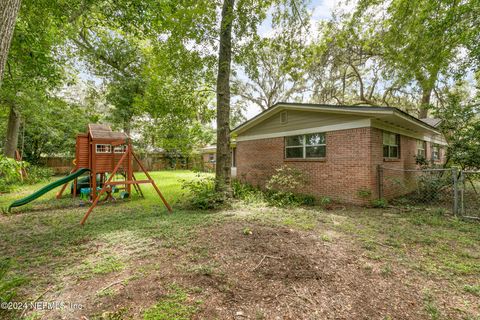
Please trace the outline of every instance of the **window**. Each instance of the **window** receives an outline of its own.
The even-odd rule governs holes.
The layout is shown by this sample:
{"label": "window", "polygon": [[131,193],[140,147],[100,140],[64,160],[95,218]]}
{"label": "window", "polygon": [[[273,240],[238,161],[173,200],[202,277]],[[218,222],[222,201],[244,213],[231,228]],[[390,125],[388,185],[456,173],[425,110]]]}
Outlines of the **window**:
{"label": "window", "polygon": [[281,112],[280,115],[280,123],[283,124],[287,123],[288,121],[288,116],[287,111],[283,111],[285,112]]}
{"label": "window", "polygon": [[435,160],[440,160],[440,149],[439,145],[433,145],[432,148],[432,159]]}
{"label": "window", "polygon": [[96,144],[96,153],[111,153],[111,145],[107,144]]}
{"label": "window", "polygon": [[383,132],[383,156],[386,158],[399,158],[400,156],[400,150],[399,145],[400,139],[400,135],[393,133],[387,132]]}
{"label": "window", "polygon": [[312,134],[301,135],[295,136],[285,137],[285,158],[322,158],[326,156],[326,141],[324,133],[316,133]]}
{"label": "window", "polygon": [[127,148],[127,145],[122,145],[114,147],[114,153],[125,153]]}
{"label": "window", "polygon": [[426,159],[426,142],[421,140],[417,140],[417,157],[424,157],[422,158]]}
{"label": "window", "polygon": [[215,154],[209,154],[208,159],[209,157],[209,162],[214,163],[215,163]]}

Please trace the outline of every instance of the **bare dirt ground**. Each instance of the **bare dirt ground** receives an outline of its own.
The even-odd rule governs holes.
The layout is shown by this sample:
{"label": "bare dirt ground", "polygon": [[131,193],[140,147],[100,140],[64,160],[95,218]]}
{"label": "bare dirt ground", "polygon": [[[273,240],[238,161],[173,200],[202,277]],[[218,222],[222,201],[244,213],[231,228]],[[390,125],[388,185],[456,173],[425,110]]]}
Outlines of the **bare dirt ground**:
{"label": "bare dirt ground", "polygon": [[[181,248],[165,248],[160,241],[147,243],[144,256],[131,261],[132,267],[117,273],[73,282],[65,278],[65,286],[57,292],[47,293],[48,299],[59,301],[74,301],[85,306],[83,310],[68,310],[45,313],[43,319],[119,319],[140,318],[145,309],[168,296],[172,285],[183,289],[188,293],[185,303],[195,307],[194,319],[430,319],[435,317],[425,300],[425,291],[435,291],[436,287],[449,285],[397,266],[386,270],[384,264],[365,257],[362,248],[347,236],[333,234],[334,241],[325,241],[317,231],[303,231],[257,223],[233,220],[226,222],[218,222],[204,229],[198,230],[192,242]],[[445,318],[458,319],[468,319],[455,307],[460,299],[438,293],[435,297],[437,304],[434,311],[438,309]],[[470,306],[472,314],[479,313],[479,305]]]}

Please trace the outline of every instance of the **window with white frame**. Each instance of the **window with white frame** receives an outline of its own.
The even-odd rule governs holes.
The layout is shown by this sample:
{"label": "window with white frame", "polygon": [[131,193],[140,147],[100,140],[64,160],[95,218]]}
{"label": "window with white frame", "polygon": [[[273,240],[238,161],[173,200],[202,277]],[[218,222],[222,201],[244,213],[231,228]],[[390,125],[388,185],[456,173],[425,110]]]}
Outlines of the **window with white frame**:
{"label": "window with white frame", "polygon": [[417,140],[417,156],[420,157],[424,157],[422,158],[426,159],[426,142],[422,140]]}
{"label": "window with white frame", "polygon": [[115,146],[114,149],[114,153],[125,153],[127,148],[127,145],[121,145],[119,146]]}
{"label": "window with white frame", "polygon": [[111,145],[109,144],[96,144],[96,153],[111,153]]}
{"label": "window with white frame", "polygon": [[393,133],[384,131],[383,134],[383,157],[386,158],[399,158],[400,156],[400,135],[398,134]]}
{"label": "window with white frame", "polygon": [[326,142],[325,133],[315,133],[311,134],[301,135],[285,137],[285,158],[290,159],[301,158],[299,159],[314,158],[324,158],[326,155]]}
{"label": "window with white frame", "polygon": [[435,143],[432,147],[432,159],[435,160],[440,160],[440,149],[439,145],[435,145]]}

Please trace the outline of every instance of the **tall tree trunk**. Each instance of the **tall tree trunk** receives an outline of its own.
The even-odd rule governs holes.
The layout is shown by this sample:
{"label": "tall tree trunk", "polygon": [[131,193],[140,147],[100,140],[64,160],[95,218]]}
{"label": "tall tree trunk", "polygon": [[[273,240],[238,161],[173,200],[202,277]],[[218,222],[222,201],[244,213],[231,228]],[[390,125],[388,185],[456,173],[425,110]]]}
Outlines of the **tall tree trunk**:
{"label": "tall tree trunk", "polygon": [[431,98],[431,96],[433,89],[432,87],[424,87],[422,90],[422,95],[420,107],[419,112],[419,117],[420,119],[429,117],[428,116],[428,109],[430,104]]}
{"label": "tall tree trunk", "polygon": [[14,29],[17,15],[20,7],[21,0],[1,0],[0,3],[0,87],[2,82],[2,81],[11,41],[13,34]]}
{"label": "tall tree trunk", "polygon": [[17,148],[19,132],[20,124],[20,113],[16,110],[14,106],[10,106],[9,117],[8,122],[6,139],[4,152],[5,156],[11,158],[15,158],[15,152]]}
{"label": "tall tree trunk", "polygon": [[223,0],[222,17],[220,29],[220,43],[218,61],[217,90],[217,133],[216,166],[216,190],[225,193],[228,197],[231,193],[230,183],[231,177],[230,123],[230,79],[231,65],[232,45],[231,41],[232,33],[232,25],[234,17],[234,0]]}

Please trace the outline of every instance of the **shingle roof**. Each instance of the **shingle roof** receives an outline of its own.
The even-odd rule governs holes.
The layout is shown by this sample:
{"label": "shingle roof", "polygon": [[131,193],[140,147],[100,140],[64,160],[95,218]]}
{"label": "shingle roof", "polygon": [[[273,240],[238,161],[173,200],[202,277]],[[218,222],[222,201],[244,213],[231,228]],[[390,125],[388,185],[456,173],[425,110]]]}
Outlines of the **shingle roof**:
{"label": "shingle roof", "polygon": [[442,120],[441,119],[433,118],[421,118],[420,120],[424,122],[433,127],[438,127],[440,124]]}
{"label": "shingle roof", "polygon": [[110,127],[111,126],[100,124],[89,124],[88,126],[89,130],[89,133],[93,140],[94,139],[98,139],[119,140],[124,140],[128,138],[128,137],[125,133],[121,132],[113,132]]}

